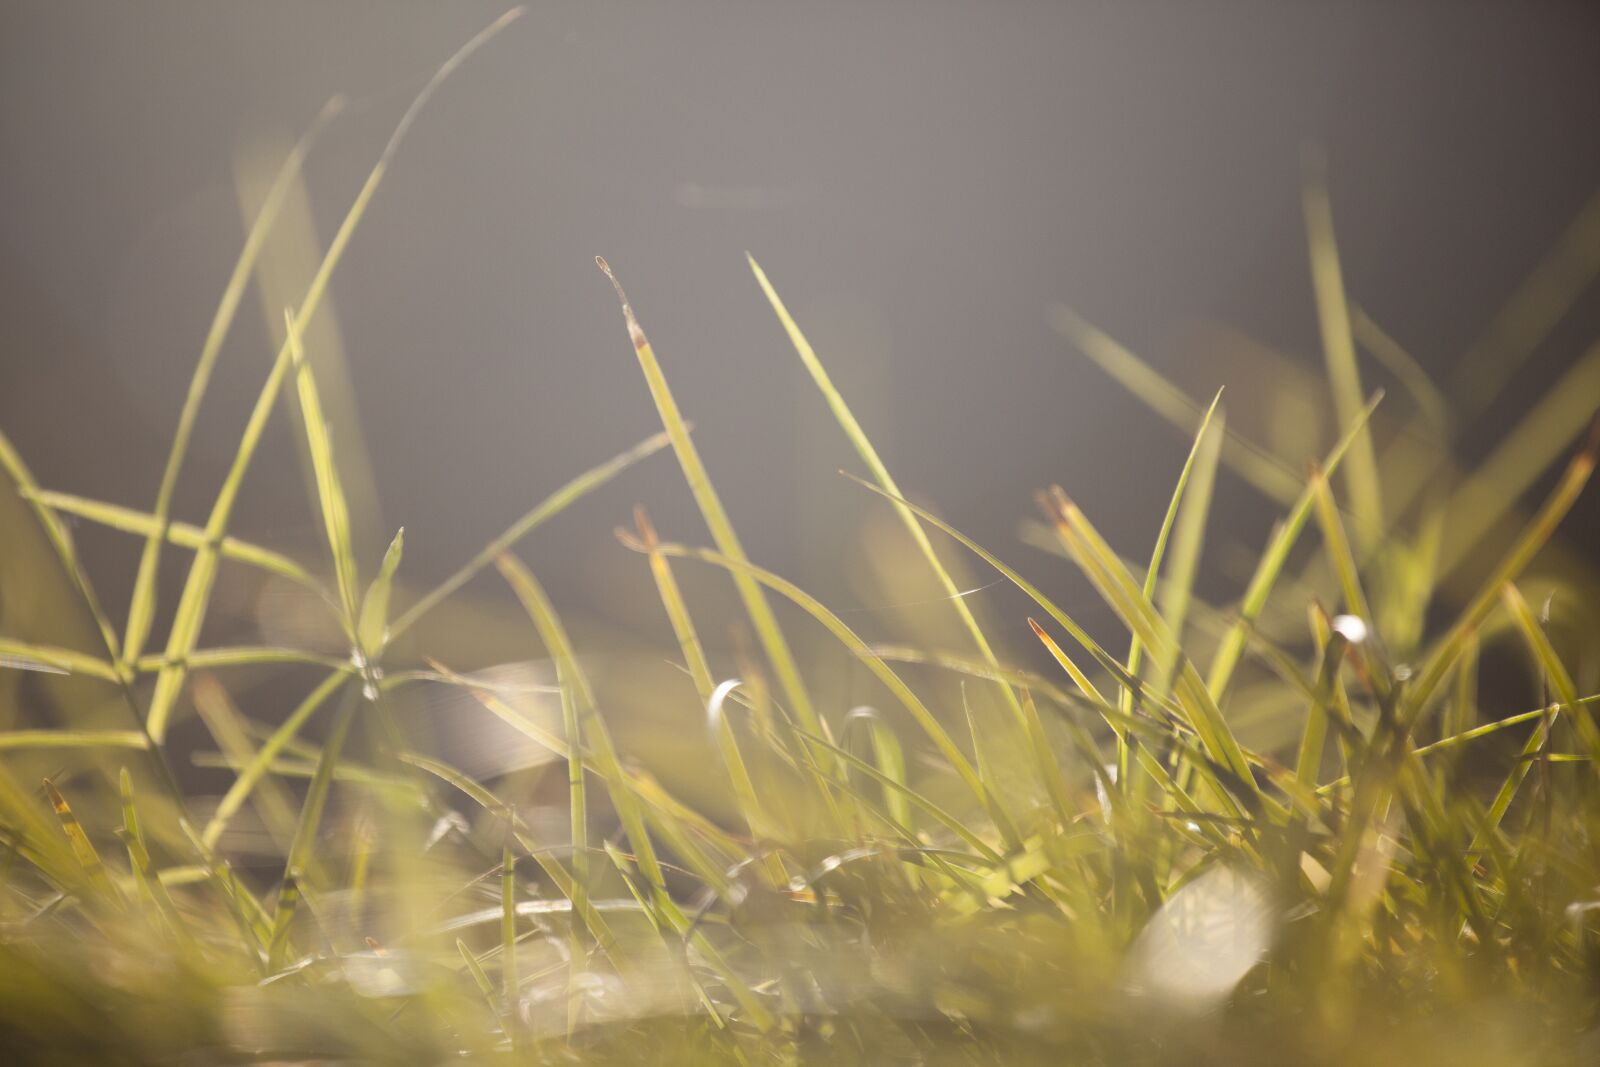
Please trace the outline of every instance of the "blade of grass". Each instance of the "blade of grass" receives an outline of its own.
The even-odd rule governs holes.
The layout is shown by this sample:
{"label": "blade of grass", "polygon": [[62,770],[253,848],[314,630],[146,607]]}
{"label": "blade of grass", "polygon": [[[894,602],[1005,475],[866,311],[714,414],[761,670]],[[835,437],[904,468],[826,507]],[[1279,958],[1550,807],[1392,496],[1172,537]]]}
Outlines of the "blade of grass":
{"label": "blade of grass", "polygon": [[[36,497],[39,487],[31,472],[8,438],[0,431],[0,468],[4,469],[21,496],[27,500],[56,555],[66,576],[78,595],[91,620],[100,633],[110,660],[117,660],[118,639],[78,559],[70,535],[53,511],[39,502]],[[139,718],[137,706],[125,689],[125,696],[135,717]]]}
{"label": "blade of grass", "polygon": [[390,625],[390,641],[409,629],[421,618],[534,530],[586,495],[610,481],[624,470],[670,444],[670,436],[664,431],[656,434],[566,483],[513,523],[452,575],[418,600]]}
{"label": "blade of grass", "polygon": [[389,603],[394,575],[399,565],[403,551],[404,527],[398,530],[385,554],[378,575],[368,589],[362,601],[357,621],[357,639],[365,659],[372,663],[380,655],[388,638]]}
{"label": "blade of grass", "polygon": [[[193,699],[197,713],[226,758],[240,773],[251,765],[257,754],[242,715],[220,683],[208,673],[194,678]],[[269,777],[264,777],[256,785],[252,794],[265,826],[280,847],[287,848],[295,829],[295,816],[287,790]]]}
{"label": "blade of grass", "polygon": [[305,724],[336,690],[347,681],[348,675],[342,671],[331,674],[318,685],[271,734],[241,771],[218,805],[211,819],[197,839],[207,851],[214,847],[229,822],[250,795],[271,764]]}
{"label": "blade of grass", "polygon": [[[1249,632],[1264,609],[1274,586],[1284,569],[1290,552],[1311,516],[1314,505],[1314,487],[1307,483],[1302,488],[1289,512],[1276,527],[1248,585],[1235,622],[1219,644],[1207,676],[1207,687],[1213,699],[1220,703],[1244,650]],[[1383,395],[1379,390],[1369,400],[1366,406],[1322,462],[1321,469],[1328,476],[1335,471],[1362,430]]]}
{"label": "blade of grass", "polygon": [[4,731],[0,733],[0,750],[36,749],[123,748],[144,750],[148,748],[148,738],[141,731],[127,730],[67,730],[52,728]]}
{"label": "blade of grass", "polygon": [[[49,490],[25,491],[23,495],[50,509],[127,533],[148,536],[163,529],[153,515],[125,507]],[[270,549],[226,535],[217,547],[222,556],[288,579],[316,591],[322,589],[316,579],[295,561]],[[165,537],[168,543],[187,549],[200,549],[206,542],[206,532],[198,526],[169,519],[165,525]]]}
{"label": "blade of grass", "polygon": [[169,535],[171,502],[200,407],[217,360],[269,231],[274,223],[293,178],[299,171],[317,133],[342,109],[343,99],[336,97],[329,101],[296,143],[283,162],[250,229],[202,345],[200,356],[192,375],[160,483],[133,588],[121,657],[126,663],[136,660],[142,651],[155,610],[160,548]]}
{"label": "blade of grass", "polygon": [[1466,643],[1492,609],[1506,583],[1514,581],[1551,536],[1583,490],[1593,472],[1600,447],[1600,423],[1596,423],[1590,437],[1570,461],[1562,477],[1538,512],[1523,530],[1511,549],[1502,559],[1428,659],[1418,681],[1406,694],[1410,709],[1407,724],[1408,730],[1426,709],[1428,701],[1462,653]]}
{"label": "blade of grass", "polygon": [[[574,907],[580,914],[587,910],[586,899],[590,889],[587,801],[582,754],[586,733],[598,756],[602,747],[603,727],[596,728],[592,694],[572,652],[565,630],[556,616],[543,589],[531,572],[508,555],[497,560],[498,568],[529,614],[550,657],[555,661],[567,744],[568,791]],[[623,788],[615,788],[613,797],[637,854],[653,858],[653,849]],[[661,877],[659,870],[652,870],[653,884]]]}
{"label": "blade of grass", "polygon": [[[1186,464],[1172,502],[1178,507],[1175,543],[1166,579],[1153,591],[1160,562],[1160,544],[1145,578],[1142,597],[1159,607],[1162,619],[1175,638],[1174,649],[1156,662],[1154,691],[1159,698],[1168,692],[1177,644],[1181,641],[1202,549],[1225,425],[1223,413],[1216,407],[1221,395],[1219,391],[1198,434],[1190,459]],[[1130,641],[1129,674],[1136,676],[1137,667],[1131,650],[1138,647]],[[1169,528],[1164,520],[1162,531],[1163,538]]]}
{"label": "blade of grass", "polygon": [[1573,725],[1580,740],[1591,758],[1600,759],[1600,733],[1587,706],[1581,703],[1573,676],[1555,650],[1548,636],[1514,582],[1508,582],[1503,588],[1503,599],[1516,625],[1554,693]]}
{"label": "blade of grass", "polygon": [[293,365],[299,406],[315,478],[320,512],[334,566],[336,583],[347,628],[354,628],[359,612],[359,579],[351,538],[349,510],[332,452],[332,438],[324,417],[313,371],[303,351],[297,316],[287,309],[284,314],[287,342]]}
{"label": "blade of grass", "polygon": [[[43,785],[88,886],[105,902],[116,908],[121,908],[125,903],[107,873],[97,851],[65,798],[50,779],[45,778]],[[88,900],[92,904],[97,902]]]}
{"label": "blade of grass", "polygon": [[[604,259],[597,256],[596,263],[615,288],[644,377],[695,501],[721,554],[731,559],[747,563],[745,552],[693,442],[658,361],[616,277]],[[731,576],[767,657],[800,723],[810,732],[820,733],[820,722],[797,665],[759,583],[748,574],[737,570]]]}
{"label": "blade of grass", "polygon": [[[846,624],[814,598],[790,582],[745,560],[737,560],[714,551],[675,544],[658,544],[655,550],[667,556],[696,559],[745,575],[795,604],[820,623],[864,664],[902,704],[966,785],[986,808],[993,808],[989,791],[980,776],[939,721],[901,678],[878,657]],[[649,550],[631,538],[623,542],[641,553]]]}
{"label": "blade of grass", "polygon": [[[903,497],[901,491],[840,392],[833,383],[811,345],[790,314],[763,270],[753,257],[747,253],[747,259],[754,275],[800,358],[844,433],[878,485],[894,498]],[[940,560],[922,524],[908,507],[895,501],[895,510],[903,525],[928,564],[953,609],[985,662],[998,669],[999,663],[990,643],[974,615],[957,583]],[[1003,683],[1000,687],[1014,718],[1026,729],[1026,714],[1015,692]]]}
{"label": "blade of grass", "polygon": [[1354,512],[1357,543],[1368,551],[1376,544],[1384,529],[1382,499],[1373,438],[1362,415],[1363,395],[1325,174],[1325,162],[1314,149],[1305,153],[1302,198],[1313,283],[1327,369],[1340,424],[1358,423],[1362,427],[1354,440],[1344,474]]}
{"label": "blade of grass", "polygon": [[121,677],[115,665],[95,657],[67,649],[4,638],[0,638],[0,667],[30,670],[40,670],[88,676],[115,683],[120,681]]}
{"label": "blade of grass", "polygon": [[183,665],[198,640],[208,606],[216,572],[217,546],[225,535],[235,501],[275,403],[281,385],[290,363],[288,352],[280,354],[259,394],[226,477],[216,498],[205,529],[205,540],[196,552],[181,595],[149,707],[148,730],[158,746],[164,741],[167,724],[187,674]]}
{"label": "blade of grass", "polygon": [[[1204,408],[1124,346],[1063,305],[1057,304],[1050,308],[1050,321],[1055,331],[1162,418],[1194,440],[1204,416]],[[1294,500],[1300,485],[1292,468],[1233,431],[1227,431],[1222,444],[1222,457],[1242,478],[1267,497],[1284,505]]]}
{"label": "blade of grass", "polygon": [[1057,486],[1050,497],[1042,498],[1066,547],[1107,602],[1158,660],[1169,655],[1179,665],[1174,693],[1206,751],[1260,801],[1267,802],[1223,716],[1191,664],[1153,606],[1142,595],[1121,562],[1077,506]]}

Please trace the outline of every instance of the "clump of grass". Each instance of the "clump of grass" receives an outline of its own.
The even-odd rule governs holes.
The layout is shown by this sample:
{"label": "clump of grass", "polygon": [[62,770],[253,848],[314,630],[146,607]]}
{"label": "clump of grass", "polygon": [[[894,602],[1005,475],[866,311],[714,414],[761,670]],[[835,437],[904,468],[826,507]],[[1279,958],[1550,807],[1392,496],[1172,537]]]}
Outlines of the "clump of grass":
{"label": "clump of grass", "polygon": [[[1060,487],[1040,492],[1034,538],[1070,561],[1126,630],[1113,648],[1011,565],[905,495],[760,266],[754,277],[866,472],[858,481],[897,518],[954,623],[958,647],[874,645],[822,602],[747,556],[639,320],[618,287],[626,328],[664,430],[563,485],[430,593],[406,593],[401,534],[365,579],[303,331],[417,108],[411,109],[355,202],[288,329],[206,524],[178,522],[170,507],[192,423],[275,202],[269,196],[203,350],[154,507],[148,512],[42,489],[2,437],[0,458],[104,642],[95,652],[0,637],[0,666],[78,676],[121,704],[122,727],[64,721],[0,732],[0,1043],[21,1062],[784,1062],[1582,1062],[1600,1051],[1599,705],[1541,609],[1559,583],[1543,552],[1596,465],[1596,439],[1577,447],[1538,508],[1519,518],[1518,502],[1595,406],[1553,396],[1477,474],[1457,475],[1443,396],[1344,294],[1326,193],[1312,173],[1306,200],[1316,297],[1341,433],[1306,473],[1228,426],[1220,396],[1204,407],[1083,318],[1061,308],[1055,319],[1072,344],[1194,435],[1148,561],[1130,563]],[[663,541],[641,509],[619,539],[644,558],[688,682],[657,701],[690,704],[708,732],[710,803],[688,801],[646,771],[614,740],[586,659],[516,544],[624,468],[671,447],[714,546]],[[491,564],[529,615],[528,645],[552,661],[559,722],[528,714],[515,686],[435,660],[398,661],[396,640]],[[328,562],[321,568],[230,535],[229,518],[264,428],[280,404],[294,405],[306,437]],[[393,710],[395,696],[414,687],[448,687],[568,768],[557,833],[516,774],[471,773],[444,760]],[[251,568],[314,593],[345,652],[201,644],[219,566]],[[1215,480],[1228,469],[1283,508],[1234,604],[1208,605],[1196,593]],[[952,550],[1018,589],[1036,605],[1028,621],[1058,674],[1028,672],[970,609]],[[109,526],[145,542],[127,621],[114,627],[80,564],[63,517]],[[697,618],[677,580],[681,567],[711,567],[731,577],[759,652],[721,663],[698,636],[731,620]],[[235,666],[275,666],[322,675],[275,728],[235,708],[217,677]],[[195,758],[233,773],[226,795],[203,813],[170,766],[169,730],[191,701],[217,747]],[[1532,707],[1492,707],[1480,693],[1481,662],[1508,644],[1524,652],[1544,694]],[[1384,439],[1363,390],[1357,343],[1397,370],[1408,426]],[[814,697],[820,672],[857,666],[877,679],[885,707],[842,713]],[[163,545],[193,554],[163,654],[150,656]],[[775,603],[836,639],[841,659],[812,666],[793,653]],[[230,834],[246,814],[265,828],[272,865],[240,870]],[[60,772],[40,787],[23,774],[43,757]]]}

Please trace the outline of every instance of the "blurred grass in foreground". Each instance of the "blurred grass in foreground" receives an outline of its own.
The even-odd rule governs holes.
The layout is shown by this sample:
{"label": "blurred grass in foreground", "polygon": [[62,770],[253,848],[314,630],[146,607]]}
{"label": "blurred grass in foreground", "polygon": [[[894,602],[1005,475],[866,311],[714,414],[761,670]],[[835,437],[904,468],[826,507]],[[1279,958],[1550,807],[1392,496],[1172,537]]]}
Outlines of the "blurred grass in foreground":
{"label": "blurred grass in foreground", "polygon": [[[168,507],[210,371],[308,137],[265,197],[206,344],[151,512],[42,489],[2,437],[0,460],[39,541],[65,575],[72,600],[6,618],[56,626],[0,636],[9,699],[0,738],[0,1043],[18,1063],[385,1061],[845,1063],[1275,1062],[1579,1063],[1600,1056],[1600,810],[1595,640],[1592,573],[1551,540],[1596,465],[1596,439],[1574,448],[1600,397],[1600,349],[1590,349],[1476,471],[1458,470],[1453,446],[1600,267],[1588,213],[1497,321],[1465,384],[1446,395],[1343,291],[1329,199],[1313,164],[1305,196],[1312,273],[1339,433],[1322,456],[1284,455],[1236,430],[1219,398],[1203,405],[1069,309],[1053,315],[1066,339],[1194,438],[1149,560],[1125,560],[1061,488],[1043,491],[1026,538],[1070,560],[1124,625],[1127,643],[1111,649],[998,556],[905,497],[759,265],[753,273],[892,520],[871,550],[886,587],[923,590],[898,616],[914,638],[897,646],[869,642],[838,614],[746,556],[644,331],[617,285],[631,341],[665,430],[565,484],[430,593],[405,593],[401,534],[365,575],[335,448],[305,338],[333,271],[422,101],[508,15],[446,64],[404,117],[296,308],[214,508],[202,526],[177,521]],[[715,547],[663,541],[641,509],[618,537],[647,562],[682,672],[639,699],[657,720],[704,724],[691,783],[659,779],[614,739],[593,675],[608,651],[577,648],[537,577],[512,551],[543,523],[635,462],[672,449]],[[296,415],[328,555],[322,568],[229,536],[229,519],[262,433],[280,403]],[[527,612],[527,662],[482,669],[398,654],[400,637],[492,565]],[[300,591],[337,649],[200,643],[220,567],[249,569]],[[1196,595],[1215,480],[1227,467],[1282,510],[1235,603],[1208,604]],[[114,624],[79,565],[64,519],[109,526],[145,543],[127,619]],[[966,600],[973,581],[1011,583],[1036,605],[1029,625],[1060,671],[1045,677],[1017,667]],[[238,668],[321,674],[272,726],[236,706],[223,680]],[[215,746],[190,758],[232,776],[221,799],[185,794],[168,735],[192,710]],[[1486,706],[1478,682],[1510,647],[1530,664],[1540,692],[1524,707]],[[729,575],[745,619],[696,615],[677,575],[704,566]],[[175,550],[189,568],[162,651],[154,655],[158,567]],[[836,639],[842,658],[818,665],[796,657],[775,607]],[[820,696],[840,669],[873,675],[883,707],[847,711]],[[438,708],[497,724],[493,744],[449,752]],[[27,719],[34,680],[56,683],[60,722]],[[1402,391],[1383,406],[1363,388],[1363,350]],[[726,658],[700,642],[733,626],[754,642]],[[1522,504],[1555,462],[1560,473],[1530,512]],[[540,781],[547,767],[566,767],[558,797]],[[1319,409],[1315,387],[1282,401]],[[34,587],[7,569],[7,591]]]}

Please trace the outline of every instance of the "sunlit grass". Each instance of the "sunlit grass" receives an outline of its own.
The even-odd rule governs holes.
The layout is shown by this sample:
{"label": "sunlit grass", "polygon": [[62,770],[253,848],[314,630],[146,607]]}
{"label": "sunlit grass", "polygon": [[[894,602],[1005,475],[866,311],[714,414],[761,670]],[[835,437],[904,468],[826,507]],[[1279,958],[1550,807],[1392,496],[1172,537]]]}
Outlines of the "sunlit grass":
{"label": "sunlit grass", "polygon": [[[42,488],[2,436],[0,460],[104,645],[90,651],[0,635],[0,669],[70,677],[106,697],[0,733],[0,1045],[19,1062],[525,1061],[774,1063],[1353,1062],[1578,1063],[1600,1055],[1600,749],[1592,631],[1554,633],[1550,604],[1592,595],[1593,581],[1553,562],[1556,533],[1594,471],[1597,440],[1574,443],[1597,404],[1564,379],[1476,473],[1455,467],[1448,397],[1344,292],[1327,191],[1312,173],[1305,198],[1313,283],[1340,432],[1323,456],[1281,455],[1230,426],[1223,396],[1198,402],[1106,333],[1062,307],[1052,319],[1071,344],[1194,438],[1182,469],[1131,473],[1174,485],[1148,560],[1132,563],[1060,486],[1041,490],[1029,539],[1060,556],[1025,568],[906,497],[765,272],[751,259],[755,280],[863,467],[862,496],[890,513],[937,596],[917,610],[949,614],[955,646],[871,642],[842,614],[747,555],[663,369],[610,266],[629,338],[662,430],[557,488],[430,592],[412,590],[398,531],[369,580],[357,563],[383,547],[357,544],[304,330],[419,105],[505,18],[468,44],[422,92],[356,198],[287,330],[205,524],[170,514],[193,422],[276,202],[269,195],[206,338],[151,511]],[[639,594],[658,598],[686,684],[651,696],[661,721],[703,723],[708,756],[692,801],[616,741],[591,673],[606,650],[580,647],[517,545],[624,469],[671,448],[713,547],[662,538],[641,508],[617,538],[642,557]],[[404,659],[397,643],[480,573],[493,571],[527,615],[527,655],[549,661],[547,680],[524,686],[438,658]],[[299,413],[326,559],[303,561],[228,533],[264,428],[282,406]],[[221,566],[245,568],[306,590],[341,648],[201,644]],[[534,790],[524,774],[455,767],[392,702],[418,686],[446,690],[566,771],[562,795]],[[1198,596],[1219,477],[1251,484],[1282,512],[1231,603]],[[144,542],[127,619],[115,626],[77,558],[65,519],[101,525]],[[1028,598],[1039,659],[1007,646],[964,596],[967,566]],[[285,716],[236,708],[224,683],[231,668],[321,673]],[[216,746],[191,758],[232,780],[205,808],[172,766],[171,728],[192,709]],[[1108,645],[1024,572],[1059,572],[1067,560],[1123,629]],[[698,615],[677,576],[704,567],[733,582],[741,616]],[[159,560],[178,549],[189,567],[160,656],[154,654]],[[1541,314],[1501,348],[1530,348],[1581,288],[1546,268]],[[836,708],[815,697],[840,669],[872,676],[880,707]],[[1523,663],[1535,691],[1527,706],[1490,705],[1479,681]],[[759,651],[723,660],[699,635],[747,626]],[[799,657],[783,620],[832,639],[833,657]],[[1392,401],[1363,380],[1359,344],[1400,388]],[[1549,491],[1524,513],[1527,492],[1564,453]],[[529,691],[553,696],[556,714],[530,712]]]}

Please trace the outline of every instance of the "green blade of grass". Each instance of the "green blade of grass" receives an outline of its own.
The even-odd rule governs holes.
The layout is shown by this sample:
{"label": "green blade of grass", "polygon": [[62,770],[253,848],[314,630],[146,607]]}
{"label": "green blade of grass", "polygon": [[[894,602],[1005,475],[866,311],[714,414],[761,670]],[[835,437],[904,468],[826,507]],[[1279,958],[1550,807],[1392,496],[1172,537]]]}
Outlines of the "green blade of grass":
{"label": "green blade of grass", "polygon": [[[604,258],[596,257],[596,262],[615,288],[644,377],[693,496],[719,551],[730,559],[747,562],[746,554],[705,468],[656,357],[620,285]],[[811,732],[820,733],[820,722],[791,651],[759,583],[747,573],[736,571],[731,575],[758,638],[799,721]]]}
{"label": "green blade of grass", "polygon": [[160,548],[169,535],[171,503],[198,413],[215,365],[265,241],[283,203],[293,178],[298,174],[315,137],[343,106],[341,98],[330,100],[285,158],[249,231],[204,340],[189,386],[162,476],[135,579],[121,655],[123,661],[135,661],[142,651],[155,610]]}
{"label": "green blade of grass", "polygon": [[635,524],[639,540],[649,550],[648,559],[657,590],[684,658],[685,664],[702,705],[709,704],[716,686],[701,642],[669,563],[663,555],[653,550],[660,540],[643,507],[635,507]]}
{"label": "green blade of grass", "polygon": [[[507,1034],[514,1052],[519,1047],[518,1028],[515,1023],[517,1008],[520,1001],[520,983],[517,964],[516,899],[515,856],[512,849],[513,834],[508,824],[506,840],[502,850],[500,889],[501,897],[501,960],[502,994],[507,1007]],[[575,945],[570,963],[575,975],[580,974],[585,966],[580,946]],[[577,1002],[571,998],[569,1010],[575,1011]],[[569,1033],[574,1018],[569,1014]],[[569,991],[569,997],[573,996],[574,991]]]}
{"label": "green blade of grass", "polygon": [[0,731],[0,750],[43,749],[79,749],[110,748],[147,749],[150,742],[143,732],[132,730],[89,730],[52,728]]}
{"label": "green blade of grass", "polygon": [[135,801],[131,775],[124,766],[119,773],[119,790],[123,820],[121,834],[139,892],[156,907],[173,936],[186,944],[191,942],[188,927],[163,883],[154,875],[147,844]]}
{"label": "green blade of grass", "polygon": [[[894,498],[903,497],[901,491],[842,395],[832,381],[813,348],[788,311],[760,265],[747,252],[747,259],[754,275],[796,351],[845,435],[878,485]],[[984,661],[995,667],[999,664],[990,642],[973,614],[961,589],[940,560],[922,524],[908,507],[895,501],[896,513],[918,549],[928,563],[944,594]],[[1009,686],[1001,685],[1001,690],[1015,719],[1025,725],[1026,715],[1016,694]]]}
{"label": "green blade of grass", "polygon": [[1356,519],[1357,543],[1368,551],[1376,544],[1384,529],[1382,500],[1374,443],[1362,413],[1363,394],[1331,209],[1322,159],[1309,150],[1306,156],[1302,198],[1314,290],[1326,364],[1336,411],[1341,424],[1358,423],[1362,427],[1352,444],[1350,460],[1343,470]]}
{"label": "green blade of grass", "polygon": [[1518,501],[1594,418],[1600,404],[1600,341],[1590,346],[1544,394],[1450,497],[1447,510],[1447,523],[1438,566],[1441,577],[1451,575],[1517,505]]}
{"label": "green blade of grass", "polygon": [[[1217,407],[1220,391],[1206,415],[1173,497],[1173,503],[1178,507],[1172,556],[1165,580],[1155,589],[1162,545],[1158,544],[1141,591],[1145,600],[1159,606],[1159,614],[1174,637],[1174,648],[1156,662],[1154,690],[1158,697],[1164,696],[1168,689],[1174,664],[1173,655],[1181,641],[1198,568],[1226,423],[1223,414]],[[1139,647],[1130,642],[1129,675],[1136,675],[1137,664],[1133,660],[1132,649]],[[1164,519],[1162,537],[1166,535],[1168,524]]]}
{"label": "green blade of grass", "polygon": [[[1302,487],[1289,512],[1275,528],[1248,585],[1235,622],[1219,644],[1207,676],[1207,687],[1214,701],[1221,701],[1244,650],[1249,632],[1265,608],[1268,599],[1288,560],[1289,553],[1311,516],[1315,502],[1313,485],[1307,484]],[[1331,476],[1362,431],[1383,394],[1378,390],[1321,463],[1321,471]]]}
{"label": "green blade of grass", "polygon": [[353,629],[359,613],[359,580],[351,537],[349,510],[332,452],[332,437],[324,417],[314,375],[303,349],[297,316],[287,309],[284,314],[287,342],[293,366],[300,412],[313,469],[320,513],[334,566],[336,583],[347,628]]}
{"label": "green blade of grass", "polygon": [[[570,837],[572,849],[573,903],[579,914],[587,910],[585,901],[591,886],[588,861],[589,844],[586,790],[582,754],[586,733],[598,755],[603,728],[594,726],[597,715],[587,680],[577,665],[566,634],[543,589],[531,572],[508,555],[497,560],[497,566],[531,617],[549,656],[555,661],[565,733],[569,750],[567,758]],[[613,795],[636,851],[642,856],[654,854],[647,834],[642,831],[635,812],[622,813],[632,804],[623,799],[624,789],[616,788]],[[660,878],[659,870],[653,871],[655,880]]]}
{"label": "green blade of grass", "polygon": [[357,673],[357,666],[350,660],[297,649],[267,646],[220,646],[215,648],[194,649],[182,660],[169,660],[164,657],[150,656],[142,657],[135,666],[142,673],[158,672],[168,666],[180,666],[188,670],[215,669],[244,666],[256,666],[280,664],[301,664],[314,665],[347,673]]}
{"label": "green blade of grass", "polygon": [[1600,732],[1587,706],[1581,703],[1573,676],[1555,650],[1548,636],[1514,582],[1508,582],[1503,588],[1503,599],[1517,627],[1544,676],[1573,724],[1578,736],[1591,758],[1600,759]]}
{"label": "green blade of grass", "polygon": [[341,671],[330,675],[317,686],[272,733],[238,775],[219,803],[211,819],[197,839],[207,849],[213,848],[229,822],[250,795],[271,764],[305,724],[338,688],[347,681],[348,675]]}
{"label": "green blade of grass", "polygon": [[886,491],[847,472],[838,472],[871,492],[905,506],[921,519],[953,538],[993,568],[1037,604],[1104,668],[1120,681],[1131,684],[1133,680],[1126,675],[1121,663],[1108,654],[1085,630],[1035,586],[976,542],[927,510],[900,497],[894,497]]}
{"label": "green blade of grass", "polygon": [[393,580],[403,554],[404,530],[403,526],[396,534],[385,554],[377,576],[369,587],[362,601],[357,621],[357,641],[367,661],[372,662],[378,657],[387,641],[388,609]]}
{"label": "green blade of grass", "polygon": [[391,641],[410,628],[421,618],[534,530],[586,495],[607,483],[627,468],[671,444],[671,437],[664,431],[656,434],[566,483],[513,523],[452,575],[418,600],[390,625]]}
{"label": "green blade of grass", "polygon": [[[150,514],[121,506],[49,490],[26,491],[24,495],[53,510],[131,534],[148,536],[162,529],[162,525]],[[222,556],[288,579],[319,592],[321,587],[314,577],[295,561],[270,549],[226,535],[216,548]],[[168,543],[187,549],[199,549],[206,544],[206,532],[199,527],[169,519],[165,525],[165,537]],[[130,661],[137,657],[125,656]]]}
{"label": "green blade of grass", "polygon": [[1265,800],[1227,723],[1187,657],[1182,656],[1177,641],[1148,600],[1144,598],[1121,562],[1077,506],[1057,488],[1052,497],[1042,498],[1066,546],[1103,597],[1158,660],[1169,655],[1179,665],[1174,693],[1207,752],[1259,798]]}
{"label": "green blade of grass", "polygon": [[0,638],[0,667],[28,670],[42,670],[50,672],[82,675],[116,683],[122,679],[115,664],[67,649],[4,638]]}
{"label": "green blade of grass", "polygon": [[[200,674],[194,678],[193,697],[197,713],[221,751],[239,774],[251,765],[257,753],[242,715],[220,683],[209,674]],[[294,832],[295,818],[288,792],[268,776],[258,781],[252,794],[264,824],[279,846],[287,848]]]}
{"label": "green blade of grass", "polygon": [[[1206,409],[1117,341],[1068,308],[1058,304],[1050,309],[1050,322],[1055,331],[1163,419],[1193,439],[1197,436]],[[1293,469],[1233,431],[1226,432],[1222,446],[1222,457],[1237,474],[1267,497],[1284,505],[1294,500],[1300,486]]]}
{"label": "green blade of grass", "polygon": [[146,725],[155,743],[163,743],[169,719],[186,677],[185,661],[196,645],[207,610],[216,572],[217,546],[224,536],[244,478],[269,419],[290,361],[287,351],[280,354],[259,393],[224,483],[216,498],[205,529],[205,540],[197,550],[181,594],[164,655],[165,665],[160,669],[150,703]]}
{"label": "green blade of grass", "polygon": [[1535,515],[1430,656],[1417,682],[1407,693],[1407,702],[1410,708],[1408,727],[1423,713],[1436,688],[1447,676],[1473,633],[1492,609],[1506,584],[1515,580],[1551,536],[1583,490],[1593,472],[1600,447],[1600,423],[1570,461],[1561,479]]}
{"label": "green blade of grass", "polygon": [[[71,537],[57,515],[36,498],[40,489],[30,470],[5,434],[0,431],[0,463],[21,496],[27,500],[56,555],[66,576],[78,595],[93,624],[100,633],[110,660],[116,661],[118,650],[117,637],[78,559]],[[138,710],[130,695],[124,692],[134,716],[138,719]]]}
{"label": "green blade of grass", "polygon": [[[284,373],[291,363],[293,348],[324,297],[330,280],[400,144],[422,108],[446,78],[477,49],[522,13],[519,7],[501,16],[468,42],[443,64],[419,93],[400,120],[375,165],[340,224],[308,286],[276,360],[246,434],[247,448],[243,443],[205,529],[206,537],[187,579],[167,651],[169,659],[181,660],[196,639],[209,595],[215,565],[212,547],[222,539],[240,482]],[[149,729],[157,743],[163,740],[167,722],[185,676],[181,667],[166,669],[158,678],[149,713]]]}
{"label": "green blade of grass", "polygon": [[[655,550],[669,556],[696,559],[745,575],[795,604],[817,621],[860,660],[902,704],[978,800],[987,808],[994,808],[990,792],[980,776],[939,721],[900,677],[872,652],[871,648],[842,621],[819,602],[792,583],[745,560],[732,558],[715,551],[675,544],[659,544]],[[626,537],[623,542],[641,553],[648,549]]]}
{"label": "green blade of grass", "polygon": [[333,723],[328,730],[328,740],[322,744],[322,754],[306,792],[306,800],[302,801],[298,824],[294,825],[294,836],[283,865],[282,891],[278,897],[277,917],[282,917],[282,910],[293,905],[317,844],[317,831],[322,825],[322,813],[328,802],[328,794],[333,787],[333,771],[339,764],[339,758],[360,700],[360,689],[352,684],[346,688],[333,715]]}

